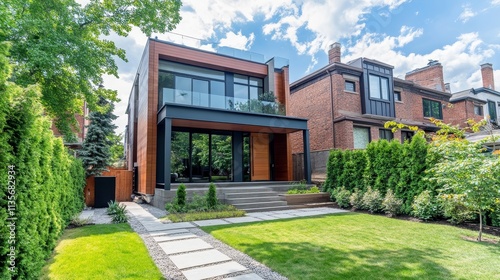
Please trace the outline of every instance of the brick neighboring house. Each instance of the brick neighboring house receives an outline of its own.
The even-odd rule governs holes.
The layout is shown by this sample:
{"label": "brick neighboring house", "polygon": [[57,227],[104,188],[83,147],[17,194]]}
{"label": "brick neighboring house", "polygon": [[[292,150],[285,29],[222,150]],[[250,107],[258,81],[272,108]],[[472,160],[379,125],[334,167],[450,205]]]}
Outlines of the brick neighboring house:
{"label": "brick neighboring house", "polygon": [[[431,61],[427,66],[407,73],[405,80],[393,77],[393,66],[369,58],[360,58],[345,63],[341,63],[341,47],[339,43],[330,45],[329,56],[329,64],[322,68],[290,84],[289,111],[291,115],[308,119],[308,125],[310,132],[310,148],[313,180],[322,180],[326,174],[326,164],[329,152],[332,148],[347,149],[365,148],[370,141],[382,138],[404,140],[412,137],[413,133],[405,130],[394,133],[383,128],[384,122],[391,120],[419,127],[426,131],[435,131],[437,127],[428,121],[430,117],[447,121],[451,113],[447,105],[451,95],[445,88],[442,65],[436,61]],[[294,179],[301,179],[302,153],[301,136],[295,132],[291,138],[294,157]]]}
{"label": "brick neighboring house", "polygon": [[[232,49],[233,54],[215,53],[150,38],[147,42],[130,96],[127,110],[128,122],[125,138],[126,159],[129,170],[134,170],[134,192],[148,196],[158,195],[154,201],[157,205],[162,193],[170,189],[171,183],[191,183],[261,181],[292,181],[292,156],[289,138],[291,133],[300,132],[305,140],[301,143],[307,152],[309,146],[307,120],[288,116],[289,83],[288,78],[288,60],[273,58],[268,60]],[[276,100],[286,108],[285,117],[276,111]]]}
{"label": "brick neighboring house", "polygon": [[[89,110],[85,101],[82,107],[82,114],[75,114],[75,118],[77,122],[78,126],[78,131],[74,131],[76,139],[76,143],[65,143],[65,145],[75,149],[80,149],[82,146],[83,141],[85,138],[87,131],[87,127],[86,127],[89,123],[89,119],[86,119],[89,113]],[[51,128],[55,137],[65,137],[62,134],[53,123],[51,127]]]}
{"label": "brick neighboring house", "polygon": [[483,87],[477,88],[473,88],[453,93],[450,102],[453,106],[452,110],[453,112],[448,120],[453,124],[463,127],[467,126],[465,121],[469,119],[474,119],[475,121],[479,121],[483,119],[489,119],[494,125],[498,126],[500,121],[500,92],[495,90],[494,77],[492,64],[486,63],[481,65],[481,70]]}

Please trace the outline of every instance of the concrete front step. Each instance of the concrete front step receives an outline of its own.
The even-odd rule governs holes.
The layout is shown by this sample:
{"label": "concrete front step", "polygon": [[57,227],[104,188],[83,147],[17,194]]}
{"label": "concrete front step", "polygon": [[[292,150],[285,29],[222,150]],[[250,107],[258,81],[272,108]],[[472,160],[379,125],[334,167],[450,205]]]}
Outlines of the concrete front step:
{"label": "concrete front step", "polygon": [[273,195],[275,196],[258,197],[254,197],[236,198],[226,199],[226,201],[228,204],[232,204],[253,203],[263,202],[280,201],[284,201],[284,198],[277,196]]}
{"label": "concrete front step", "polygon": [[288,206],[269,206],[271,207],[253,208],[246,209],[242,208],[241,210],[243,210],[248,213],[257,212],[275,211],[285,210],[289,210],[291,208]]}
{"label": "concrete front step", "polygon": [[287,202],[285,201],[273,201],[269,202],[262,202],[246,203],[234,204],[232,205],[239,209],[248,209],[261,208],[272,207],[283,206],[287,206]]}
{"label": "concrete front step", "polygon": [[236,199],[241,198],[260,197],[278,197],[278,193],[270,191],[262,191],[258,192],[244,192],[230,193],[226,193],[225,196],[226,199]]}

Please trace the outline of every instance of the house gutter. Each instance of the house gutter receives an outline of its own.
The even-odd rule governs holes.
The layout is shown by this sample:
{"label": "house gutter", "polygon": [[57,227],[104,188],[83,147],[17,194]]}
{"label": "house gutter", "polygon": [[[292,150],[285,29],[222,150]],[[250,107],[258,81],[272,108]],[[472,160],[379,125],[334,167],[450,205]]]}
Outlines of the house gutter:
{"label": "house gutter", "polygon": [[326,69],[327,74],[329,77],[330,84],[329,82],[330,92],[331,110],[332,129],[332,134],[333,148],[335,148],[336,147],[335,134],[334,112],[334,108],[333,93],[332,79],[330,69]]}

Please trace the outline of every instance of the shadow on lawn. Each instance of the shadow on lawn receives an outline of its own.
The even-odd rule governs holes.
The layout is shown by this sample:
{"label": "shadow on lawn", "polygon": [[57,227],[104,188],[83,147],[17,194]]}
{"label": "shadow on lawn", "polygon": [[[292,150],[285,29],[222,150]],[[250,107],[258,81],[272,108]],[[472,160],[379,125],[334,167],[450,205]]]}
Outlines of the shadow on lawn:
{"label": "shadow on lawn", "polygon": [[257,260],[262,262],[290,279],[448,279],[453,278],[449,271],[444,267],[429,259],[429,255],[435,258],[445,257],[437,250],[430,250],[424,251],[406,248],[397,250],[371,249],[365,249],[344,251],[320,246],[307,242],[299,243],[262,243],[258,245],[252,244],[240,244],[247,248],[244,252]]}

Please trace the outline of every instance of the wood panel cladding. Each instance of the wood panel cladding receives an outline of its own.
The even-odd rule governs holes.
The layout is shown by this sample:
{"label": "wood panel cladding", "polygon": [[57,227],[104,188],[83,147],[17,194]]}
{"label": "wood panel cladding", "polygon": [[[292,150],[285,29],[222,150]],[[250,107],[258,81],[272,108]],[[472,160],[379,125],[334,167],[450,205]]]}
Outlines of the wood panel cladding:
{"label": "wood panel cladding", "polygon": [[176,45],[163,43],[150,40],[150,44],[154,47],[155,51],[158,55],[158,59],[164,59],[188,64],[218,70],[232,72],[247,75],[263,77],[267,75],[267,65],[265,64],[248,61],[218,54]]}
{"label": "wood panel cladding", "polygon": [[254,181],[266,180],[270,180],[270,169],[269,138],[269,134],[259,133],[252,133],[250,136],[251,170],[251,180]]}
{"label": "wood panel cladding", "polygon": [[[132,192],[132,176],[133,172],[125,169],[110,169],[109,171],[101,173],[103,177],[116,177],[115,194],[115,200],[120,202],[125,201],[130,201]],[[90,207],[94,206],[95,197],[95,193],[94,176],[86,178],[86,185],[84,189],[85,204]]]}
{"label": "wood panel cladding", "polygon": [[286,134],[274,134],[273,146],[274,152],[274,176],[275,180],[280,181],[290,181],[292,176],[292,168],[290,160],[291,160],[290,146],[288,144],[288,138]]}

